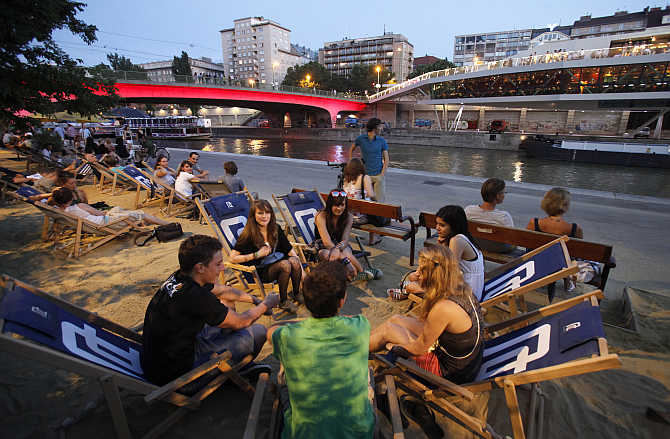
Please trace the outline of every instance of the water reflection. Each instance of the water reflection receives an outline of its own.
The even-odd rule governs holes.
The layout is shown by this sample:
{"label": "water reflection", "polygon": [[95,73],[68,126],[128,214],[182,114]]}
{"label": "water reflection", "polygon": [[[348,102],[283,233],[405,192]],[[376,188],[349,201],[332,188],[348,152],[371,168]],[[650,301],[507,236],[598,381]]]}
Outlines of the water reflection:
{"label": "water reflection", "polygon": [[[670,170],[664,169],[638,168],[552,161],[527,158],[524,152],[460,148],[432,147],[394,144],[389,147],[390,167],[473,176],[484,178],[497,177],[508,181],[538,183],[550,185],[670,198]],[[332,141],[269,139],[214,138],[209,140],[177,141],[158,141],[161,146],[268,156],[342,162],[347,158],[350,144]]]}

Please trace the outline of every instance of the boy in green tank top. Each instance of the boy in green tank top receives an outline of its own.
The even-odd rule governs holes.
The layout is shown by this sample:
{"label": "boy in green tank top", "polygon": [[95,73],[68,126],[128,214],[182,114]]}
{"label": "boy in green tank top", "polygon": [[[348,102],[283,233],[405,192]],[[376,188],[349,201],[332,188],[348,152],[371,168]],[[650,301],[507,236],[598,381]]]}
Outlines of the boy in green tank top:
{"label": "boy in green tank top", "polygon": [[312,316],[303,321],[269,328],[268,336],[272,341],[275,355],[284,366],[290,405],[285,412],[282,438],[373,438],[375,420],[368,394],[368,354],[370,327],[368,320],[361,315],[351,317],[337,316],[346,299],[346,274],[340,262],[326,261],[313,268],[303,281],[303,292],[305,304]]}

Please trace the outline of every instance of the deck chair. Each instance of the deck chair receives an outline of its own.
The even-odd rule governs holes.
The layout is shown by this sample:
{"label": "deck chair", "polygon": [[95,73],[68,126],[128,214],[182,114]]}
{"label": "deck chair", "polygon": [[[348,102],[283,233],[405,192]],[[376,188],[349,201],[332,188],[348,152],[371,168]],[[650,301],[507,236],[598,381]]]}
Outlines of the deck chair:
{"label": "deck chair", "polygon": [[163,211],[167,217],[173,215],[173,209],[177,203],[181,203],[182,205],[178,210],[174,211],[174,215],[178,215],[196,208],[194,200],[202,196],[201,193],[194,192],[190,197],[177,192],[174,186],[168,185],[155,178],[151,173],[143,170],[139,170],[144,176],[150,180],[161,194],[163,200],[167,200],[167,206]]}
{"label": "deck chair", "polygon": [[[187,413],[199,408],[201,401],[229,379],[250,395],[254,395],[254,388],[236,372],[250,361],[250,356],[237,365],[231,365],[229,352],[225,352],[162,387],[151,384],[145,379],[141,364],[141,358],[143,350],[141,336],[133,331],[3,274],[0,278],[0,349],[58,368],[96,379],[100,384],[110,411],[118,439],[128,439],[132,438],[119,392],[120,388],[143,395],[146,402],[151,403],[159,400],[175,405],[178,409],[147,433],[144,438],[156,438]],[[193,382],[207,373],[217,376],[198,390]],[[215,368],[222,373],[216,374]],[[196,392],[191,396],[185,394]]]}
{"label": "deck chair", "polygon": [[116,195],[123,192],[128,188],[131,187],[135,188],[136,185],[131,181],[117,173],[113,172],[111,168],[109,168],[98,162],[92,162],[87,165],[98,174],[98,179],[97,185],[99,193],[104,193],[108,192],[112,195]]}
{"label": "deck chair", "polygon": [[128,233],[135,232],[143,233],[149,230],[128,217],[122,217],[102,226],[54,207],[42,202],[33,202],[26,197],[35,193],[28,193],[25,186],[15,193],[10,193],[16,198],[34,206],[45,216],[42,231],[42,239],[46,241],[52,240],[55,248],[64,252],[70,257],[76,258],[84,255],[107,243]]}
{"label": "deck chair", "polygon": [[[151,178],[147,177],[147,174],[136,167],[131,165],[112,168],[111,169],[117,176],[121,176],[125,181],[131,182],[135,189],[135,208],[137,208],[157,203],[162,201],[166,198],[160,194],[162,193],[157,190],[156,186]],[[141,202],[141,191],[143,188],[146,192],[146,197]]]}
{"label": "deck chair", "polygon": [[[503,388],[515,439],[525,438],[524,426],[521,415],[516,392],[517,386],[621,367],[621,363],[616,354],[609,354],[603,329],[598,300],[604,297],[599,289],[580,296],[553,304],[486,328],[482,364],[475,382],[460,386],[417,367],[414,362],[406,359],[394,359],[392,355],[374,355],[374,361],[380,374],[396,374],[399,387],[424,399],[434,408],[447,412],[470,430],[482,437],[491,438],[492,434],[484,422],[463,412],[452,404],[454,396],[471,399],[475,393],[491,391],[495,388]],[[532,426],[536,425],[535,413],[529,413],[527,422]]]}
{"label": "deck chair", "polygon": [[[315,219],[317,212],[325,207],[323,199],[316,190],[291,193],[277,196],[273,194],[273,200],[285,223],[288,231],[288,235],[293,237],[294,242],[298,244],[298,247],[301,251],[303,262],[316,261],[316,254],[309,254],[310,247],[314,242],[316,238]],[[355,257],[364,259],[368,269],[373,269],[368,258],[370,253],[365,251],[358,236],[352,235],[355,239],[359,248],[360,249],[352,251]]]}
{"label": "deck chair", "polygon": [[[485,280],[484,289],[480,303],[483,309],[498,306],[509,312],[512,317],[518,313],[517,300],[524,313],[527,309],[524,298],[525,294],[546,285],[551,285],[557,280],[575,274],[578,270],[577,264],[571,259],[565,243],[568,241],[568,237],[563,236],[531,251],[508,263],[500,266],[485,274]],[[422,301],[422,297],[410,294],[409,298],[418,304]],[[500,306],[506,301],[508,306]]]}
{"label": "deck chair", "polygon": [[[247,221],[250,209],[250,194],[245,191],[220,196],[205,200],[196,199],[195,202],[201,214],[223,246],[224,256],[228,258]],[[263,297],[275,290],[275,284],[263,284],[255,267],[234,263],[227,261],[224,265],[232,271],[233,279],[228,281],[244,291],[253,294],[257,294]]]}

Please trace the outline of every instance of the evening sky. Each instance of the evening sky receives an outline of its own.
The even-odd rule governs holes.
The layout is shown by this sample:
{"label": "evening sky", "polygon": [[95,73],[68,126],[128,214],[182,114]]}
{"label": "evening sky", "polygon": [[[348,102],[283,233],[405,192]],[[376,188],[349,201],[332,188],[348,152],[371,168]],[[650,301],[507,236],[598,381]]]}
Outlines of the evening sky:
{"label": "evening sky", "polygon": [[488,0],[472,1],[420,1],[396,0],[359,2],[355,1],[324,2],[318,1],[259,0],[251,2],[233,2],[221,0],[113,0],[88,0],[88,5],[78,18],[98,27],[98,41],[89,47],[66,31],[56,31],[55,38],[67,53],[89,65],[106,62],[105,53],[117,52],[137,63],[169,59],[184,50],[193,58],[205,56],[219,62],[222,58],[219,30],[233,27],[233,20],[251,16],[261,16],[270,19],[291,30],[291,42],[316,50],[323,46],[324,42],[381,35],[384,31],[404,34],[414,46],[415,56],[431,55],[452,60],[454,35],[482,32],[488,32],[571,24],[583,15],[590,14],[594,17],[610,15],[619,10],[631,12],[641,11],[647,6],[665,7],[667,3],[652,3],[642,0],[576,0],[546,1],[513,0],[501,1]]}

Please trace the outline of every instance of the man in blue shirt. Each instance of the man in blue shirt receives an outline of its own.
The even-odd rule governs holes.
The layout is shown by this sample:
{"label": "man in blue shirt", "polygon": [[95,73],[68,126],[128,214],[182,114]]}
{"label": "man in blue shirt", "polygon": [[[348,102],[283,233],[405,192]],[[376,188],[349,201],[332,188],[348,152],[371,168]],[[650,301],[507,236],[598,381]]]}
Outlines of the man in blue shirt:
{"label": "man in blue shirt", "polygon": [[384,177],[389,163],[388,146],[384,138],[378,135],[382,123],[380,119],[376,118],[371,118],[367,124],[367,134],[363,134],[357,137],[349,152],[349,158],[352,158],[354,150],[358,147],[361,149],[361,154],[366,170],[367,175],[371,176],[374,192],[376,196],[376,201],[380,202],[384,202]]}

